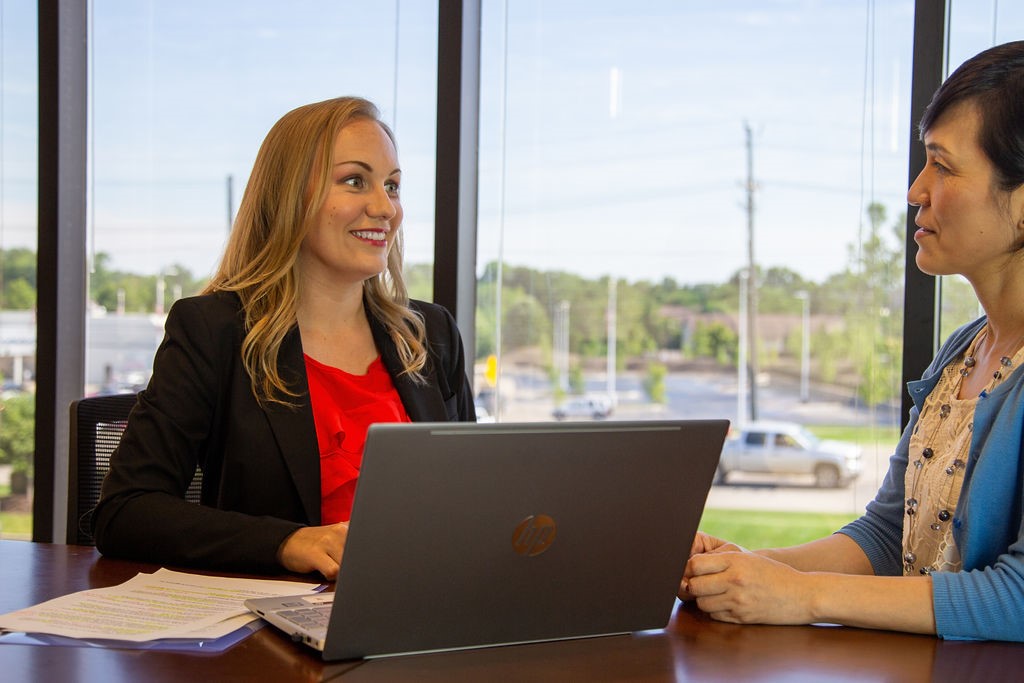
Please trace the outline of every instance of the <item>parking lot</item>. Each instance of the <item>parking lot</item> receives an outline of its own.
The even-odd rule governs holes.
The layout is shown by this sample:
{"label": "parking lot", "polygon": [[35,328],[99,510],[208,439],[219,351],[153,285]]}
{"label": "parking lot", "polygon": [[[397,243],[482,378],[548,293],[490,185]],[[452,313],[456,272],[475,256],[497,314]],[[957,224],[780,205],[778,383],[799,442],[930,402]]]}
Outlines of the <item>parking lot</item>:
{"label": "parking lot", "polygon": [[[855,482],[845,488],[817,489],[810,478],[767,479],[760,475],[736,473],[731,476],[730,484],[713,486],[706,505],[718,509],[766,509],[851,514],[859,514],[873,497],[888,468],[888,460],[895,445],[890,428],[878,431],[888,437],[864,445],[864,463],[862,473]],[[666,404],[651,404],[640,389],[640,378],[627,375],[618,377],[618,403],[608,420],[653,419],[692,419],[723,418],[734,420],[738,410],[735,379],[728,375],[715,373],[688,373],[669,376],[666,381],[668,400]],[[775,386],[761,389],[762,418],[793,421],[806,425],[859,425],[878,422],[889,423],[898,418],[894,414],[879,415],[827,397],[812,397],[812,402],[802,403],[793,387]],[[530,392],[531,382],[521,381],[515,396],[503,398],[501,420],[505,422],[550,420],[555,406],[545,382]],[[591,389],[597,393],[602,387],[602,378],[592,378]]]}

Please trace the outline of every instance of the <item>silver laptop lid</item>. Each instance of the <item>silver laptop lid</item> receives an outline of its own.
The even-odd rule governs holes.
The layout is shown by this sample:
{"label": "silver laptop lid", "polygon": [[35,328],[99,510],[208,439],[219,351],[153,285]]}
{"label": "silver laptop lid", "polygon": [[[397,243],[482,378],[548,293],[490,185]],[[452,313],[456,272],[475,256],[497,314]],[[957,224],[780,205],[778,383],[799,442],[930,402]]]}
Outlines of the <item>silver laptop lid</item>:
{"label": "silver laptop lid", "polygon": [[370,428],[324,653],[325,660],[609,634],[664,627],[670,615],[693,536],[699,522],[728,427],[727,420],[696,421],[481,424],[450,423],[378,424]]}

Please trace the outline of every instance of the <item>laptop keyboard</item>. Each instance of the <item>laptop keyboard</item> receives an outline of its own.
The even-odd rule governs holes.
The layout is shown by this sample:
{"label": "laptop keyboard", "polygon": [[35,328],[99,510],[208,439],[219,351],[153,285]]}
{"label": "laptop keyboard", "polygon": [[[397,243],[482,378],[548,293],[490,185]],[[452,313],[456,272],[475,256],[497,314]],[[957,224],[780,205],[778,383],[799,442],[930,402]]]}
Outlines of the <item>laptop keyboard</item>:
{"label": "laptop keyboard", "polygon": [[309,630],[320,628],[325,630],[328,624],[332,607],[332,603],[328,603],[319,605],[279,611],[278,615],[285,618],[289,621],[304,629]]}

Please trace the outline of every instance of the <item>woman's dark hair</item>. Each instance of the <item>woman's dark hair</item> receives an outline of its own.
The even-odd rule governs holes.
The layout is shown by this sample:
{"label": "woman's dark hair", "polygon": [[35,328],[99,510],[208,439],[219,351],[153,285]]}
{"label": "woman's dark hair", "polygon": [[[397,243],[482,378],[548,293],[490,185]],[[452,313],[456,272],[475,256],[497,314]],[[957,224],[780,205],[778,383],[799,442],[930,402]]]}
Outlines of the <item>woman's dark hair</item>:
{"label": "woman's dark hair", "polygon": [[935,93],[920,122],[919,130],[922,137],[938,120],[943,114],[955,106],[968,101],[976,104],[981,118],[978,144],[994,165],[998,184],[1005,191],[1011,191],[1024,184],[1024,41],[1014,41],[990,48],[967,60],[950,75]]}

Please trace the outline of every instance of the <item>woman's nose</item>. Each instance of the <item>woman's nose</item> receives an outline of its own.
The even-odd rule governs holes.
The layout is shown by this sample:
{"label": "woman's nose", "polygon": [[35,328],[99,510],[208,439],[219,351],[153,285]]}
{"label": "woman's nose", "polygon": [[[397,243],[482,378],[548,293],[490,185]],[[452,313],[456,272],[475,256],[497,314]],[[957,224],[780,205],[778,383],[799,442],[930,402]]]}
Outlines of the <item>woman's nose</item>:
{"label": "woman's nose", "polygon": [[922,169],[909,188],[907,194],[907,200],[910,205],[915,206],[921,206],[927,204],[928,196],[925,186],[924,177],[927,169]]}
{"label": "woman's nose", "polygon": [[367,207],[367,213],[371,216],[384,218],[389,220],[397,214],[396,201],[389,193],[386,188],[381,187],[373,192]]}

